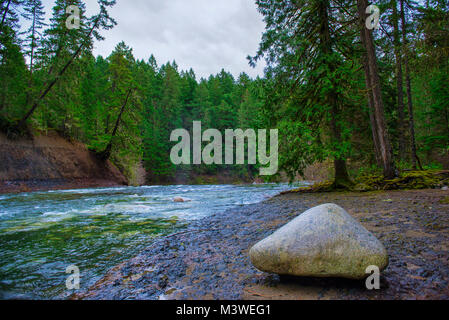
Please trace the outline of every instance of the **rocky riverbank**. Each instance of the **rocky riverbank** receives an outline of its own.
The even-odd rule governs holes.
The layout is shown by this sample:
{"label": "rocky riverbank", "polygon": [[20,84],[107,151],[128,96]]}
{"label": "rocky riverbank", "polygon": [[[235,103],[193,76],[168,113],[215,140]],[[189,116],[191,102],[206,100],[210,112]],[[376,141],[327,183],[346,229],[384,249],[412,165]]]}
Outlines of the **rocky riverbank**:
{"label": "rocky riverbank", "polygon": [[[185,230],[173,235],[161,238],[138,256],[117,266],[92,287],[72,298],[77,299],[449,299],[449,192],[441,190],[421,190],[417,191],[399,191],[354,193],[284,194],[261,203],[241,207],[194,222]],[[248,252],[251,246],[311,207],[330,202],[338,204],[356,218],[384,244],[390,257],[390,264],[382,274],[381,291],[368,291],[362,281],[335,279],[283,278],[258,271],[250,263]]]}

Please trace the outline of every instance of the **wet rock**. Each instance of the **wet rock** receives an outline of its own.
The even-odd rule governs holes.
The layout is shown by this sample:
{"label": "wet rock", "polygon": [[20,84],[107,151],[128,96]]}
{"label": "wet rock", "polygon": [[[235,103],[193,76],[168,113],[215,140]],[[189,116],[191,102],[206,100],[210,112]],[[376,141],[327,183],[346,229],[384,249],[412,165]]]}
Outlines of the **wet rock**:
{"label": "wet rock", "polygon": [[307,211],[250,249],[250,255],[251,261],[256,268],[262,271],[283,275],[319,277],[339,277],[353,279],[362,279],[367,277],[366,268],[373,265],[382,270],[388,265],[388,256],[386,250],[380,241],[347,213],[344,209],[334,204],[325,204]]}
{"label": "wet rock", "polygon": [[175,202],[182,203],[187,202],[191,202],[191,199],[184,198],[180,197],[175,197],[173,201]]}
{"label": "wet rock", "polygon": [[418,271],[418,275],[422,277],[427,278],[431,276],[432,275],[431,271],[421,268],[416,271]]}
{"label": "wet rock", "polygon": [[160,278],[158,282],[158,285],[160,289],[165,289],[167,287],[168,283],[168,277],[166,276],[164,276]]}

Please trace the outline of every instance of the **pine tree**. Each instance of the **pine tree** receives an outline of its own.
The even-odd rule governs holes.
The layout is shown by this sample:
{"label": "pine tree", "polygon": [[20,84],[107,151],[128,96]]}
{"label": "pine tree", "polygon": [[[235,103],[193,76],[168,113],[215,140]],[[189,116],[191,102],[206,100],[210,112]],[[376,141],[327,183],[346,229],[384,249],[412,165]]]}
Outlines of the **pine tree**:
{"label": "pine tree", "polygon": [[372,31],[366,27],[366,21],[367,17],[366,10],[369,4],[367,0],[357,0],[357,7],[359,18],[359,28],[361,33],[361,37],[365,52],[365,61],[364,65],[367,88],[372,111],[372,127],[374,139],[376,145],[376,149],[382,162],[384,175],[387,179],[396,177],[397,174],[390,140],[386,125],[385,118],[384,107],[381,89],[381,84],[378,67],[376,53]]}
{"label": "pine tree", "polygon": [[422,171],[423,169],[422,165],[417,153],[414,110],[411,82],[410,67],[409,62],[410,52],[408,36],[408,26],[406,20],[406,16],[405,9],[404,0],[400,0],[400,11],[402,30],[402,51],[404,56],[405,78],[406,82],[407,98],[407,102],[409,118],[410,142],[411,156],[413,169],[417,170],[418,166]]}
{"label": "pine tree", "polygon": [[[49,77],[48,81],[29,109],[18,124],[19,128],[24,127],[27,121],[33,114],[39,105],[52,89],[60,80],[70,66],[81,53],[84,50],[91,50],[93,37],[98,40],[103,39],[97,30],[101,28],[105,30],[111,29],[116,23],[108,14],[107,8],[115,5],[115,1],[97,0],[100,7],[100,12],[96,15],[88,19],[84,16],[85,6],[83,2],[79,0],[57,0],[53,9],[53,16],[50,27],[46,32],[46,39],[44,43],[44,48],[47,52],[49,59],[48,73]],[[65,9],[70,5],[76,5],[80,10],[80,28],[68,30],[66,27],[66,18]]]}
{"label": "pine tree", "polygon": [[398,130],[399,142],[399,160],[406,160],[406,150],[405,127],[404,97],[403,84],[403,60],[401,48],[401,32],[399,28],[399,21],[400,17],[398,11],[398,5],[397,0],[391,0],[390,5],[392,9],[391,22],[392,20],[393,32],[394,52],[396,63],[396,77],[397,99],[398,121],[397,126]]}
{"label": "pine tree", "polygon": [[10,28],[16,31],[19,27],[19,9],[23,6],[24,0],[0,0],[0,32],[5,32],[5,28]]}
{"label": "pine tree", "polygon": [[420,138],[429,154],[440,152],[447,154],[449,147],[449,91],[448,87],[449,77],[449,26],[447,22],[449,18],[449,1],[428,1],[425,6],[418,7],[417,22],[420,35],[418,42],[418,48],[420,55],[418,60],[419,64],[419,72],[422,96],[418,112],[420,113],[421,123]]}
{"label": "pine tree", "polygon": [[29,65],[30,73],[33,74],[35,57],[36,49],[39,45],[42,39],[42,33],[41,31],[45,25],[45,14],[43,5],[41,0],[27,0],[24,9],[25,12],[24,15],[27,19],[31,20],[31,24],[29,28],[26,33],[27,35],[24,48],[25,48],[25,54],[29,57],[30,61]]}
{"label": "pine tree", "polygon": [[12,123],[19,117],[22,111],[22,107],[25,102],[26,83],[25,79],[27,79],[25,62],[23,54],[21,50],[21,41],[18,36],[19,22],[19,16],[18,11],[22,5],[22,1],[10,0],[12,1],[1,1],[0,6],[1,17],[0,34],[0,128],[10,136],[14,135]]}
{"label": "pine tree", "polygon": [[[110,93],[108,96],[108,104],[106,130],[107,143],[103,150],[99,153],[101,159],[106,160],[110,158],[113,151],[113,147],[117,144],[121,144],[124,150],[129,149],[123,146],[123,138],[134,137],[139,127],[131,121],[132,113],[139,114],[140,102],[138,98],[135,94],[137,89],[137,85],[135,81],[135,59],[130,48],[124,42],[120,42],[116,47],[112,53],[108,58],[109,65]],[[121,135],[119,131],[125,124],[129,131],[123,130]],[[131,104],[135,108],[130,108]]]}
{"label": "pine tree", "polygon": [[[267,23],[267,28],[257,56],[249,61],[253,63],[264,56],[269,66],[269,74],[275,81],[275,88],[272,94],[277,97],[273,104],[285,104],[285,110],[278,110],[280,120],[279,125],[284,133],[283,146],[286,150],[281,157],[281,166],[289,173],[292,178],[309,164],[316,161],[321,161],[328,157],[334,159],[335,180],[334,187],[348,187],[351,183],[346,166],[346,159],[350,149],[344,134],[342,107],[346,98],[341,89],[345,84],[349,66],[345,61],[343,53],[339,49],[346,40],[344,34],[335,32],[331,29],[330,20],[338,20],[338,15],[327,0],[307,1],[290,1],[260,0],[256,2]],[[324,120],[327,124],[325,128],[321,126]]]}

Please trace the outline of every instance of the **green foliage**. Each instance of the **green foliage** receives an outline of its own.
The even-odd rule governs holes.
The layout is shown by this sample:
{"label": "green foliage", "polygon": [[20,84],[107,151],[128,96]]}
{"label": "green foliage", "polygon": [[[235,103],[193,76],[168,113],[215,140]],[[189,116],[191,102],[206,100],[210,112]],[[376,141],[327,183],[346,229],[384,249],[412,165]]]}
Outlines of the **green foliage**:
{"label": "green foliage", "polygon": [[[293,179],[311,164],[328,160],[346,161],[362,166],[356,187],[360,189],[417,188],[434,185],[436,175],[406,172],[396,181],[384,182],[380,176],[374,151],[364,77],[355,1],[351,0],[297,0],[293,1],[257,0],[257,5],[266,22],[266,29],[256,56],[250,59],[251,65],[264,58],[267,62],[266,77],[254,79],[243,73],[236,78],[224,70],[207,78],[197,79],[194,70],[180,70],[175,61],[158,66],[153,55],[147,61],[135,59],[131,48],[121,41],[108,57],[93,57],[92,50],[94,39],[102,40],[99,30],[108,30],[116,24],[107,11],[116,1],[97,0],[100,10],[98,15],[86,16],[85,0],[56,0],[49,25],[44,25],[44,12],[41,0],[12,0],[0,2],[2,22],[0,29],[0,129],[11,137],[25,134],[31,130],[56,130],[66,137],[84,142],[92,152],[100,154],[110,149],[110,158],[129,178],[134,176],[133,170],[141,161],[147,171],[149,183],[170,182],[179,177],[208,177],[231,174],[245,180],[252,180],[257,173],[258,165],[232,166],[174,166],[170,160],[170,132],[181,127],[191,131],[193,121],[202,121],[203,129],[279,129],[280,168]],[[406,2],[405,10],[407,33],[402,48],[409,60],[418,152],[426,169],[442,169],[435,156],[444,157],[449,152],[449,68],[448,1],[430,1],[425,4]],[[379,71],[388,129],[397,153],[399,132],[396,84],[395,44],[390,35],[400,16],[388,16],[383,29],[374,33],[378,51]],[[64,10],[69,4],[81,7],[81,29],[68,30],[65,25],[67,15]],[[388,15],[400,1],[382,1],[378,4]],[[410,158],[397,165],[403,172],[410,167]],[[328,190],[333,184],[316,185],[312,190]],[[43,92],[53,80],[57,82],[40,101]],[[21,129],[14,125],[30,112]],[[212,178],[197,178],[208,182],[219,181]],[[26,28],[19,17],[21,13],[27,22]]]}
{"label": "green foliage", "polygon": [[359,65],[347,59],[347,46],[351,37],[345,32],[334,32],[333,25],[342,23],[338,10],[331,8],[335,3],[331,1],[291,1],[261,0],[256,2],[264,18],[267,25],[260,48],[256,56],[249,60],[253,64],[264,57],[268,65],[267,77],[273,82],[267,93],[266,106],[273,115],[271,119],[273,125],[278,125],[282,137],[280,166],[293,179],[297,173],[302,174],[305,168],[315,162],[321,162],[328,158],[345,161],[352,153],[351,137],[355,126],[351,120],[357,111],[357,101],[360,95],[360,84],[354,75],[358,73]]}
{"label": "green foliage", "polygon": [[441,164],[439,163],[430,163],[424,166],[425,171],[426,170],[441,170],[443,169]]}

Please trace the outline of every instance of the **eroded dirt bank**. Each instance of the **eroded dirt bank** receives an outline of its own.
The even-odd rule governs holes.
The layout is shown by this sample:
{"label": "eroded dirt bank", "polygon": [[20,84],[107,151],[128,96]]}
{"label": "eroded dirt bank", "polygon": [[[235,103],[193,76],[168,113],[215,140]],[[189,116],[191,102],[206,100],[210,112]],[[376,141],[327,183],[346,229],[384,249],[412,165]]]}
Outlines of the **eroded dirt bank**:
{"label": "eroded dirt bank", "polygon": [[41,190],[95,187],[107,187],[127,184],[126,179],[120,171],[109,162],[101,162],[81,144],[67,141],[55,133],[35,136],[33,140],[24,139],[12,141],[7,139],[4,135],[0,133],[0,193],[17,192],[23,192]]}
{"label": "eroded dirt bank", "polygon": [[[94,286],[73,298],[84,299],[449,299],[449,192],[439,190],[359,193],[291,194],[279,196],[262,203],[238,208],[193,223],[183,232],[159,239],[150,247],[135,258],[116,267]],[[390,265],[382,275],[382,290],[369,292],[364,286],[364,281],[352,281],[336,279],[308,279],[302,278],[286,279],[260,272],[251,265],[248,256],[249,247],[309,208],[329,202],[336,203],[344,208],[385,244],[390,257]]]}

